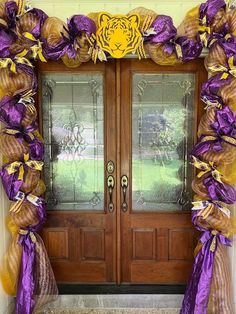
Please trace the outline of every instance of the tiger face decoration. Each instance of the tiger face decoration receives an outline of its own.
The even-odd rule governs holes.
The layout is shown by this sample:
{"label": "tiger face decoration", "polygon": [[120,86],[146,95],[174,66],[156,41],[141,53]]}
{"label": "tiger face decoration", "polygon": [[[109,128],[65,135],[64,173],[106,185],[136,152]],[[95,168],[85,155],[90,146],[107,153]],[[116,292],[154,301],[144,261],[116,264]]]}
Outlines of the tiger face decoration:
{"label": "tiger face decoration", "polygon": [[121,15],[110,15],[107,13],[100,13],[98,20],[98,28],[96,34],[96,39],[97,43],[101,49],[107,52],[114,58],[120,58],[124,57],[127,53],[131,52],[135,52],[139,47],[143,40],[141,32],[139,31],[140,19],[139,15],[133,14],[129,16]]}

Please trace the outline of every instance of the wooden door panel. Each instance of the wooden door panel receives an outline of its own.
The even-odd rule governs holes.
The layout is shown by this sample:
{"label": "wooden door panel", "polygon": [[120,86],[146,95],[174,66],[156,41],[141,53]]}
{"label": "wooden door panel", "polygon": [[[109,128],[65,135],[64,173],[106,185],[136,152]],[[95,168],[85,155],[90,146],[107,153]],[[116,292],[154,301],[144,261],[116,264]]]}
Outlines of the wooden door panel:
{"label": "wooden door panel", "polygon": [[143,263],[144,264],[138,263],[133,263],[131,266],[131,276],[130,281],[134,284],[168,284],[172,285],[177,284],[184,284],[187,282],[192,266],[192,262],[184,262],[180,264],[178,261],[167,261],[169,262]]}
{"label": "wooden door panel", "polygon": [[[121,63],[121,85],[126,87],[121,89],[120,119],[121,131],[120,145],[121,149],[121,163],[120,176],[125,175],[129,178],[129,182],[126,199],[128,204],[128,211],[122,211],[122,203],[123,195],[121,190],[120,196],[121,204],[119,205],[121,218],[121,262],[122,260],[121,282],[139,284],[185,284],[189,276],[192,267],[193,259],[193,253],[196,242],[196,232],[193,227],[191,221],[191,214],[190,210],[171,210],[171,206],[166,211],[154,210],[133,210],[132,203],[132,136],[134,138],[132,126],[132,98],[132,76],[136,73],[140,74],[153,73],[177,73],[185,72],[194,73],[196,88],[195,87],[194,110],[194,121],[192,127],[196,140],[196,131],[198,122],[203,112],[203,107],[200,101],[199,96],[201,85],[206,78],[206,73],[204,70],[203,60],[199,60],[183,65],[179,65],[174,67],[168,66],[159,66],[148,60],[140,62],[136,60],[123,60]],[[155,172],[149,175],[155,175]],[[187,184],[191,185],[191,181]],[[145,85],[140,85],[141,88]]]}
{"label": "wooden door panel", "polygon": [[[104,137],[104,210],[95,210],[91,209],[83,210],[47,210],[47,221],[42,233],[52,266],[57,282],[63,283],[67,282],[76,283],[101,283],[114,282],[116,278],[115,268],[116,264],[115,256],[116,248],[116,190],[117,186],[116,182],[113,194],[114,212],[108,211],[108,192],[106,186],[106,182],[108,174],[106,167],[107,161],[112,160],[116,165],[116,145],[115,96],[115,62],[111,60],[106,65],[101,63],[96,65],[89,63],[82,65],[78,68],[74,69],[69,69],[59,62],[49,62],[46,64],[39,64],[39,82],[42,82],[40,78],[46,73],[84,74],[103,73],[103,91],[104,107],[103,111],[104,121],[103,131]],[[39,104],[43,97],[39,94]],[[40,117],[44,113],[40,109]],[[41,129],[43,132],[43,126],[41,122]],[[78,94],[78,89],[73,92]],[[114,170],[113,176],[117,175]],[[84,169],[85,176],[87,169]]]}

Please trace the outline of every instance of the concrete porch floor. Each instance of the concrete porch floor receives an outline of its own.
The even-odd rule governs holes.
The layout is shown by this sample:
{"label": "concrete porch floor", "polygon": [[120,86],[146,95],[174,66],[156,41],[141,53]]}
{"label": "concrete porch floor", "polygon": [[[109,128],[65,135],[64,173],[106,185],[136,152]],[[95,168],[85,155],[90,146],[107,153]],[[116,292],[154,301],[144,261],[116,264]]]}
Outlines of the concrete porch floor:
{"label": "concrete porch floor", "polygon": [[159,314],[178,314],[181,306],[183,295],[160,295],[134,294],[112,295],[61,295],[53,302],[44,306],[44,307],[37,311],[37,314],[76,314],[74,313],[88,314],[143,314],[141,313],[150,314],[154,313]]}

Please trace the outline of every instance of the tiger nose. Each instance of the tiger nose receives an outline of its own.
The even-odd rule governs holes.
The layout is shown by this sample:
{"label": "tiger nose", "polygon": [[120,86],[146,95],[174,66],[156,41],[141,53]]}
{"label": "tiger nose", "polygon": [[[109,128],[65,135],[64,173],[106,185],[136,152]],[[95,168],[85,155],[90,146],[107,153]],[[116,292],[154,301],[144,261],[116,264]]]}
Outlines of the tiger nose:
{"label": "tiger nose", "polygon": [[115,44],[117,48],[118,48],[123,44],[119,42]]}

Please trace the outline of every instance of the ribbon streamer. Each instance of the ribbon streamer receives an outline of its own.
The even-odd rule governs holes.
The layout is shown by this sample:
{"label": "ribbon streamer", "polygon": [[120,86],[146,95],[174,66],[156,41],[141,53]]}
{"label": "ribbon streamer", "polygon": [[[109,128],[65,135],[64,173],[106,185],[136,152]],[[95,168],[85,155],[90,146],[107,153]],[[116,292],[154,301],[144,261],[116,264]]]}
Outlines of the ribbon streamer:
{"label": "ribbon streamer", "polygon": [[15,314],[31,314],[35,305],[34,294],[35,283],[34,280],[34,274],[35,254],[35,250],[36,238],[32,230],[24,230],[20,229],[19,233],[20,235],[19,240],[19,244],[23,247],[20,275],[18,283],[17,296]]}
{"label": "ribbon streamer", "polygon": [[211,287],[213,273],[214,259],[218,244],[220,243],[226,246],[231,246],[231,240],[214,230],[211,231],[197,225],[197,212],[193,212],[193,216],[192,220],[197,229],[203,232],[199,240],[201,247],[195,258],[195,259],[191,276],[187,286],[180,313],[183,314],[207,314],[208,305]]}

